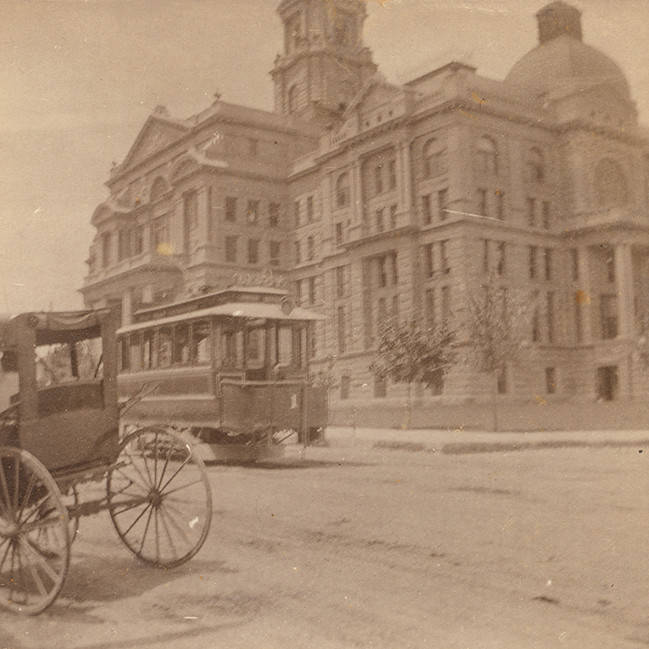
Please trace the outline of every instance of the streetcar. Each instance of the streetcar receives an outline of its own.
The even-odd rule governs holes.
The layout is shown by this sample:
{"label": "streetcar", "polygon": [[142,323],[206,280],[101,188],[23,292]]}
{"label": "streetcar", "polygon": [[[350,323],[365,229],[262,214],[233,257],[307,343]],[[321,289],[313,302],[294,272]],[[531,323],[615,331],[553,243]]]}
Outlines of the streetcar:
{"label": "streetcar", "polygon": [[[0,606],[25,615],[41,613],[57,599],[69,570],[71,548],[81,517],[107,510],[118,536],[128,549],[142,561],[156,567],[173,568],[194,557],[208,536],[212,512],[211,490],[204,464],[185,439],[164,428],[148,426],[119,437],[119,415],[135,403],[140,395],[120,404],[117,395],[115,314],[108,310],[93,311],[26,313],[0,321],[0,348],[2,373],[17,376],[18,389],[0,413]],[[106,483],[101,491],[92,482]]]}
{"label": "streetcar", "polygon": [[310,376],[309,361],[314,325],[322,316],[293,304],[286,290],[273,287],[234,286],[177,302],[135,311],[132,323],[118,330],[119,369],[118,384],[120,400],[127,400],[139,393],[145,395],[122,417],[122,425],[127,429],[150,425],[164,426],[187,439],[206,462],[251,462],[275,459],[284,455],[286,441],[292,439],[306,444],[321,440],[327,420],[326,388],[314,385]]}

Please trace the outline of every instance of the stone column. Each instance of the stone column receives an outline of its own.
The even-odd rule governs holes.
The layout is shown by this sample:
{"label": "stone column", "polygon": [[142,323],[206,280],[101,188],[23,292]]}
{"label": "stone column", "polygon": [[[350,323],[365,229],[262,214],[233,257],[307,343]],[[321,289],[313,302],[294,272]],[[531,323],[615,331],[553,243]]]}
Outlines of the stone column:
{"label": "stone column", "polygon": [[579,288],[577,293],[574,298],[579,306],[581,313],[582,343],[587,344],[592,343],[592,300],[590,276],[589,254],[587,245],[578,247],[578,260]]}
{"label": "stone column", "polygon": [[631,251],[631,245],[627,243],[620,243],[615,246],[615,274],[617,298],[618,326],[618,337],[631,338],[634,334],[635,325],[634,308],[634,298],[633,275]]}
{"label": "stone column", "polygon": [[407,214],[407,220],[408,224],[413,224],[416,220],[415,210],[412,209],[413,205],[413,188],[414,180],[412,176],[411,151],[410,144],[399,144],[401,153],[400,157],[402,161],[402,176],[399,178],[403,185],[403,197],[402,208]]}

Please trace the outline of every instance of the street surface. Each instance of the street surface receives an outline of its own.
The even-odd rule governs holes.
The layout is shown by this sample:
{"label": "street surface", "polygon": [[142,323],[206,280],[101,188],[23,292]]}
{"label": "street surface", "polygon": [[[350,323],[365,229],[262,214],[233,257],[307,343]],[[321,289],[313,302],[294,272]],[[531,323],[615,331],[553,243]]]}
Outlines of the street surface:
{"label": "street surface", "polygon": [[0,611],[0,649],[233,649],[433,648],[442,649],[628,648],[649,646],[649,448],[561,449],[464,455],[353,448],[308,448],[304,460],[280,468],[208,467],[215,502],[212,528],[205,546],[193,560],[177,569],[164,571],[140,565],[120,542],[106,513],[81,521],[80,537],[73,546],[72,566],[60,598],[46,613],[31,619]]}

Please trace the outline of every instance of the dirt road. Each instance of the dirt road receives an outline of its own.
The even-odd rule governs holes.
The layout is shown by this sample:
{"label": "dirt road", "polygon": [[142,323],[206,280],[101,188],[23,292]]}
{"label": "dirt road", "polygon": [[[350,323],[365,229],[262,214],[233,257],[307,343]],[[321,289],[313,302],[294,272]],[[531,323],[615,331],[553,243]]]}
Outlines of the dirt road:
{"label": "dirt road", "polygon": [[281,648],[365,648],[524,649],[562,647],[649,647],[649,624],[646,611],[649,567],[649,457],[635,448],[620,449],[577,449],[463,456],[352,449],[308,449],[305,462],[278,468],[209,467],[214,496],[214,523],[205,547],[195,559],[177,570],[161,571],[139,565],[119,542],[106,515],[82,521],[81,534],[73,549],[73,564],[61,597],[49,611],[34,619],[0,613],[0,649]]}

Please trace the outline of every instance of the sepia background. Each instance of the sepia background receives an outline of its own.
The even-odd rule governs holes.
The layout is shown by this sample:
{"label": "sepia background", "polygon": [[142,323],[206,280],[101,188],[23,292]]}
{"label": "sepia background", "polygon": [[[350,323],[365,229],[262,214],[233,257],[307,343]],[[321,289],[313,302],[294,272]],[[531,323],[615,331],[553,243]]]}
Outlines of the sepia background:
{"label": "sepia background", "polygon": [[[282,43],[281,22],[275,18],[276,0],[0,0],[0,271],[0,311],[17,312],[28,309],[81,307],[79,289],[86,269],[84,262],[92,235],[89,216],[107,194],[104,186],[112,162],[122,160],[149,113],[160,103],[181,118],[207,107],[218,90],[226,101],[272,110],[272,84],[267,72]],[[388,80],[402,83],[453,59],[471,63],[485,76],[502,80],[515,61],[536,45],[535,13],[547,0],[368,0],[369,17],[365,30],[365,41],[375,54],[375,61]],[[582,11],[586,41],[612,57],[626,72],[643,123],[649,121],[649,7],[645,0],[582,0],[576,4]]]}

